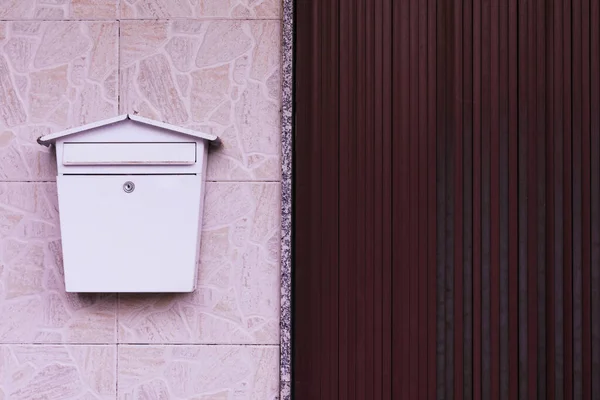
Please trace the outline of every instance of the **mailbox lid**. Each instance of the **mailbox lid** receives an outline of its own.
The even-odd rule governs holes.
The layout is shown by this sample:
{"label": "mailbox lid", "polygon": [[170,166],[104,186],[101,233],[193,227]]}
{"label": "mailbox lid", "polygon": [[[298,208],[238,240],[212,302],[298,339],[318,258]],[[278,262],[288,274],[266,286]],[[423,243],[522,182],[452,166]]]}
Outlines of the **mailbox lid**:
{"label": "mailbox lid", "polygon": [[[134,176],[104,175],[67,175],[57,177],[66,290],[70,292],[188,292],[194,289],[196,272],[202,183],[200,175],[138,175]],[[135,185],[134,190],[128,193],[124,186],[129,180]]]}
{"label": "mailbox lid", "polygon": [[127,143],[113,143],[65,142],[63,149],[63,165],[67,166],[100,165],[191,165],[196,163],[196,142],[162,143],[145,143],[141,142]]}
{"label": "mailbox lid", "polygon": [[205,175],[207,163],[208,145],[204,140],[193,142],[56,142],[56,149],[58,175],[73,175],[146,174],[188,174]]}

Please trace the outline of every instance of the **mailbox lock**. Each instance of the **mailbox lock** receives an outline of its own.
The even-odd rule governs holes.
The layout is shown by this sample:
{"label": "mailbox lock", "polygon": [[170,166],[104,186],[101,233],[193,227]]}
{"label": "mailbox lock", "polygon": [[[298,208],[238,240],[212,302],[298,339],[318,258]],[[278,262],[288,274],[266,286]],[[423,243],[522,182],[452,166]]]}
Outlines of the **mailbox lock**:
{"label": "mailbox lock", "polygon": [[133,182],[129,181],[128,181],[123,184],[123,189],[126,193],[130,193],[134,191],[135,187],[135,185]]}

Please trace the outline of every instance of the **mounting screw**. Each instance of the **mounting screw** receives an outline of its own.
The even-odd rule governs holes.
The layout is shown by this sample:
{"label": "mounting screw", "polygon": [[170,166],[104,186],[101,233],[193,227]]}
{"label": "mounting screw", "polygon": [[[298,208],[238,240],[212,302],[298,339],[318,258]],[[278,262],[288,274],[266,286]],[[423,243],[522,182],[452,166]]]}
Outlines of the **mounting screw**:
{"label": "mounting screw", "polygon": [[134,191],[135,187],[135,185],[133,182],[129,181],[128,181],[123,184],[123,189],[126,193],[130,193]]}

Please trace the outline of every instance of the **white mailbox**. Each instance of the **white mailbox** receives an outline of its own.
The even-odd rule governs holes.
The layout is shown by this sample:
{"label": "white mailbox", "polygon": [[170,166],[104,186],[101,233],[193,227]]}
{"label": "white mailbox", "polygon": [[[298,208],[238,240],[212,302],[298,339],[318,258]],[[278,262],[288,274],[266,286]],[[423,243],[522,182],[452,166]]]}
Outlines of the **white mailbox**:
{"label": "white mailbox", "polygon": [[195,288],[198,252],[199,248],[208,142],[218,140],[216,136],[170,125],[134,115],[124,115],[41,137],[38,142],[43,145],[55,144],[58,169],[57,183],[66,291],[71,292],[191,292]]}

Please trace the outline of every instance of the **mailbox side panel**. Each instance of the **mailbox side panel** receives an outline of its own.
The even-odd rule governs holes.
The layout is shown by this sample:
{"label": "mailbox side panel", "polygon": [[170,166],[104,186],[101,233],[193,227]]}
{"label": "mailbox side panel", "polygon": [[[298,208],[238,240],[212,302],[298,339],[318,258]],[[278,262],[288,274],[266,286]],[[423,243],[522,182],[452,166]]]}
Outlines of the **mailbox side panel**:
{"label": "mailbox side panel", "polygon": [[[200,183],[201,187],[198,222],[198,233],[196,247],[196,262],[199,263],[200,259],[201,243],[203,223],[204,207],[204,201],[206,194],[206,183],[205,185],[208,160],[208,145],[206,141],[202,140],[196,142],[196,150],[197,162],[201,170]],[[198,269],[196,267],[196,275],[194,279],[194,290],[196,287]]]}
{"label": "mailbox side panel", "polygon": [[[191,292],[195,285],[199,214],[200,208],[202,177],[195,175],[68,175],[57,177],[61,226],[63,245],[66,291],[71,292]],[[135,184],[134,190],[128,194],[123,187],[129,180]]]}

